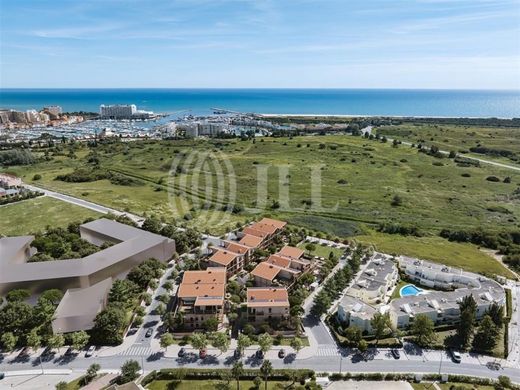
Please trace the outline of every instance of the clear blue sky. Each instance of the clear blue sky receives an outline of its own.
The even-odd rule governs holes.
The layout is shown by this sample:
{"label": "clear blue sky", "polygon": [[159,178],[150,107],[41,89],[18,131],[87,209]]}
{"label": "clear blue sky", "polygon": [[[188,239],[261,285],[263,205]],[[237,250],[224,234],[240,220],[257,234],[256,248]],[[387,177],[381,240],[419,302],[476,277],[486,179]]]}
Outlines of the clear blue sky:
{"label": "clear blue sky", "polygon": [[520,0],[232,0],[0,0],[0,87],[228,87],[421,88],[520,89]]}

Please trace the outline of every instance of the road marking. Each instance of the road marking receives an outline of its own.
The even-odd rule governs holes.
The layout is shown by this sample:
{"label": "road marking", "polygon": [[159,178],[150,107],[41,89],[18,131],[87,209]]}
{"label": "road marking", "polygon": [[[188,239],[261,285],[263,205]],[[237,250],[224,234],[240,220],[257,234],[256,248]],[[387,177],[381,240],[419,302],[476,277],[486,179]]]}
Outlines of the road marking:
{"label": "road marking", "polygon": [[118,355],[123,356],[148,356],[152,354],[152,351],[150,347],[136,346],[132,346],[126,350],[118,354]]}
{"label": "road marking", "polygon": [[330,356],[340,356],[343,350],[338,347],[332,345],[330,346],[319,346],[317,352],[317,356],[323,356],[321,357]]}

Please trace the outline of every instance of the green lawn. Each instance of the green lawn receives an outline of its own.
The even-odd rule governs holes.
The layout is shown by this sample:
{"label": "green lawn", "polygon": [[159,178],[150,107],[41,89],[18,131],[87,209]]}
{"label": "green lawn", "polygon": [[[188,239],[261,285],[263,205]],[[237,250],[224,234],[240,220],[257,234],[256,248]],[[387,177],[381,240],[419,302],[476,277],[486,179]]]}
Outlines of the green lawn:
{"label": "green lawn", "polygon": [[408,283],[410,282],[400,280],[394,290],[391,297],[391,300],[402,297],[400,295],[400,289],[405,286],[411,283]]}
{"label": "green lawn", "polygon": [[515,279],[511,271],[506,268],[492,257],[481,251],[474,244],[459,243],[451,242],[440,237],[406,237],[399,235],[392,235],[373,232],[373,233],[355,237],[360,242],[368,244],[373,244],[377,250],[385,253],[415,257],[440,263],[484,274],[492,275],[493,274],[500,275]]}
{"label": "green lawn", "polygon": [[71,222],[80,222],[89,217],[96,218],[102,216],[99,213],[55,199],[48,197],[40,197],[11,204],[0,206],[0,235],[14,236],[15,235],[24,235],[40,231],[49,225],[55,227],[65,227]]}
{"label": "green lawn", "polygon": [[[168,380],[158,380],[152,382],[146,386],[147,389],[154,390],[214,390],[220,382],[215,380],[184,380],[180,382]],[[286,389],[291,382],[273,382],[269,381],[266,389],[271,390]],[[256,388],[254,385],[253,381],[240,381],[240,389],[247,390]],[[231,383],[232,388],[236,389],[236,381],[232,380]],[[264,389],[264,383],[262,382],[260,389]]]}

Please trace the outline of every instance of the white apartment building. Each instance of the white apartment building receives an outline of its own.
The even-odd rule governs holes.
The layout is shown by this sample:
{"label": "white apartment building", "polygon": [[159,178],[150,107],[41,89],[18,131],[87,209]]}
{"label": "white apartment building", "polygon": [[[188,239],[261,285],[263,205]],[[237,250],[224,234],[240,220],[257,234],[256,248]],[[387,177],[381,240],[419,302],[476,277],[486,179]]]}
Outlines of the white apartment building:
{"label": "white apartment building", "polygon": [[110,119],[131,119],[134,114],[136,113],[137,109],[136,105],[133,104],[129,105],[100,105],[100,114],[101,118]]}

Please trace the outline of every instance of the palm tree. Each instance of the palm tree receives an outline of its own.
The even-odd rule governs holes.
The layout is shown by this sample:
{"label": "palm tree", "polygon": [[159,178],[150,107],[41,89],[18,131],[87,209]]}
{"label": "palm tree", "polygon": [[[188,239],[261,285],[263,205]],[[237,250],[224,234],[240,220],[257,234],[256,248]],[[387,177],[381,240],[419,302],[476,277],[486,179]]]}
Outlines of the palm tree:
{"label": "palm tree", "polygon": [[239,390],[239,384],[240,378],[244,373],[243,363],[240,361],[234,364],[231,372],[233,377],[236,379],[237,383],[237,390]]}
{"label": "palm tree", "polygon": [[265,386],[265,390],[267,390],[267,384],[268,377],[272,375],[273,371],[272,363],[268,360],[264,360],[264,361],[261,366],[260,369],[261,372],[264,377]]}

